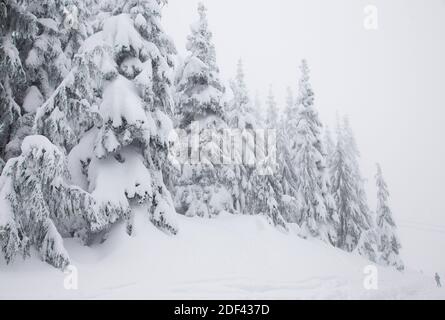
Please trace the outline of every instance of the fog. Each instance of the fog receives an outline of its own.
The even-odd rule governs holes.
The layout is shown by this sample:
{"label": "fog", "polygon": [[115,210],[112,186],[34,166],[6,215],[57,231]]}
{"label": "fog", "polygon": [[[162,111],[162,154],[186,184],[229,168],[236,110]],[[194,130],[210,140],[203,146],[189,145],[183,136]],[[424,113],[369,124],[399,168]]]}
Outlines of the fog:
{"label": "fog", "polygon": [[[209,23],[214,36],[219,67],[224,80],[235,75],[237,59],[243,59],[249,89],[252,97],[258,92],[264,102],[271,83],[278,101],[283,105],[287,85],[296,91],[299,61],[306,57],[312,70],[312,82],[316,95],[316,105],[325,124],[334,127],[336,112],[349,115],[362,155],[362,170],[367,180],[368,199],[373,210],[375,202],[374,174],[376,161],[381,163],[391,194],[392,208],[398,222],[412,221],[445,226],[445,170],[444,118],[445,96],[445,0],[394,0],[388,1],[330,0],[206,0]],[[197,0],[170,0],[164,11],[164,26],[177,45],[179,52],[185,53],[186,38],[190,31],[190,24],[197,20]],[[363,23],[367,15],[364,10],[368,4],[378,8],[378,30],[367,30]]]}

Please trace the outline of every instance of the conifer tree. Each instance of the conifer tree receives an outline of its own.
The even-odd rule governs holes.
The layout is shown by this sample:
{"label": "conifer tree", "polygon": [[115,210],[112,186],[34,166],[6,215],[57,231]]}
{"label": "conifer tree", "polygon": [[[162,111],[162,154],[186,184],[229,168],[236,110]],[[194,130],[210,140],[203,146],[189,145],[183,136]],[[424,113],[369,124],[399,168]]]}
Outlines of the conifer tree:
{"label": "conifer tree", "polygon": [[282,189],[283,193],[280,206],[282,215],[286,222],[301,224],[301,219],[299,209],[300,205],[298,201],[298,195],[296,185],[297,178],[295,168],[291,160],[292,159],[291,155],[295,149],[296,146],[295,141],[296,131],[295,133],[296,123],[295,121],[298,114],[298,107],[295,100],[294,95],[290,87],[287,88],[286,102],[284,111],[279,119],[279,123],[277,131],[277,148],[278,170],[278,176]]}
{"label": "conifer tree", "polygon": [[254,133],[250,130],[257,127],[256,119],[253,115],[252,103],[250,100],[245,81],[245,76],[241,58],[238,62],[236,75],[234,80],[230,82],[233,98],[227,106],[226,118],[231,131],[240,139],[241,144],[237,146],[233,145],[233,153],[232,157],[235,163],[232,168],[233,176],[228,174],[234,209],[241,214],[254,214],[247,211],[247,194],[251,186],[250,181],[250,175],[253,169],[252,166],[246,166],[246,153],[252,154],[254,149]]}
{"label": "conifer tree", "polygon": [[0,180],[0,206],[2,210],[0,214],[0,246],[7,263],[11,262],[17,255],[28,256],[30,247],[35,247],[43,260],[58,268],[64,269],[70,262],[69,257],[63,245],[62,236],[72,237],[77,236],[87,243],[90,236],[106,228],[106,217],[100,214],[95,205],[95,200],[87,193],[77,187],[67,184],[68,174],[64,154],[43,136],[28,136],[23,141],[21,155],[8,161]]}
{"label": "conifer tree", "polygon": [[231,83],[231,89],[234,95],[233,100],[230,104],[227,117],[229,121],[229,125],[233,128],[244,129],[244,128],[251,129],[255,126],[255,119],[253,107],[250,99],[245,80],[245,76],[243,64],[241,58],[238,62],[236,75],[235,79]]}
{"label": "conifer tree", "polygon": [[350,252],[355,251],[373,261],[376,261],[376,240],[373,223],[370,211],[367,205],[364,190],[364,181],[359,170],[358,157],[359,155],[357,146],[348,121],[345,119],[342,125],[337,124],[337,130],[336,145],[330,169],[331,175],[331,185],[332,191],[336,204],[336,208],[339,218],[339,223],[337,226],[337,239],[336,246],[346,251]]}
{"label": "conifer tree", "polygon": [[[254,110],[247,91],[242,61],[240,60],[237,67],[237,74],[231,85],[234,97],[230,104],[228,115],[229,122],[231,129],[236,129],[242,141],[242,150],[235,150],[238,161],[233,167],[234,175],[229,178],[231,186],[234,208],[242,214],[257,215],[257,214],[265,216],[271,224],[287,229],[285,222],[281,214],[281,198],[283,193],[278,178],[277,159],[275,159],[275,152],[270,152],[272,148],[276,149],[276,141],[269,140],[275,136],[266,131],[256,130],[268,128],[267,122],[261,119],[259,110]],[[271,143],[275,145],[269,145],[269,151],[265,149],[266,145]],[[260,199],[259,194],[265,197]]]}
{"label": "conifer tree", "polygon": [[291,155],[297,178],[296,183],[297,195],[300,206],[301,225],[304,232],[308,231],[310,235],[328,241],[335,239],[335,230],[334,226],[337,220],[334,210],[334,203],[330,194],[328,178],[326,167],[325,152],[321,136],[322,132],[322,125],[319,119],[318,114],[314,106],[314,94],[309,81],[309,69],[305,60],[303,60],[300,68],[301,72],[301,78],[299,84],[299,95],[297,100],[298,110],[295,132],[296,132],[294,153]]}
{"label": "conifer tree", "polygon": [[[280,181],[280,177],[278,171],[278,161],[276,157],[277,148],[276,135],[276,129],[269,129],[267,130],[258,130],[254,132],[255,144],[255,162],[253,167],[246,166],[248,175],[248,188],[246,188],[246,211],[251,214],[256,215],[261,215],[267,218],[269,223],[284,230],[288,230],[285,218],[283,216],[283,190]],[[262,126],[267,127],[265,123]]]}
{"label": "conifer tree", "polygon": [[404,266],[402,261],[399,256],[401,245],[397,236],[396,227],[392,212],[389,206],[389,196],[388,187],[384,179],[380,164],[377,164],[377,172],[375,177],[377,189],[377,230],[379,254],[378,262],[381,264],[395,267],[399,270],[403,270]]}
{"label": "conifer tree", "polygon": [[[84,95],[88,101],[91,97],[90,92],[95,92],[94,86],[98,87],[98,96],[93,96],[91,101],[79,106],[98,113],[100,117],[99,124],[76,123],[74,127],[83,130],[90,127],[81,137],[78,145],[70,151],[69,160],[72,165],[73,173],[99,202],[101,212],[107,213],[109,224],[124,218],[128,223],[128,234],[132,232],[133,203],[139,203],[146,208],[150,221],[163,231],[175,234],[177,229],[174,219],[175,213],[173,201],[164,181],[163,172],[168,155],[169,139],[173,126],[170,116],[173,111],[172,87],[173,83],[173,55],[176,51],[172,42],[162,29],[161,22],[161,13],[164,0],[120,0],[115,2],[108,13],[95,33],[85,41],[79,52],[87,65],[92,63],[99,72],[98,83],[92,84],[94,90],[86,89]],[[75,106],[77,97],[73,96]]]}
{"label": "conifer tree", "polygon": [[[279,173],[284,194],[286,195],[287,204],[297,204],[297,198],[296,200],[297,193],[295,185],[296,177],[294,167],[291,161],[291,155],[295,149],[296,146],[295,141],[296,134],[295,130],[296,124],[295,120],[298,113],[298,109],[293,97],[292,90],[288,86],[285,109],[282,116],[280,118],[279,127],[277,133],[277,152],[279,167]],[[297,217],[297,206],[293,205],[287,210],[286,219],[290,222],[295,222],[299,221],[299,217]]]}
{"label": "conifer tree", "polygon": [[[187,47],[189,53],[180,72],[177,82],[177,116],[180,127],[184,129],[188,135],[197,135],[200,153],[197,163],[189,159],[182,166],[180,175],[175,183],[175,204],[178,212],[190,216],[211,217],[223,211],[233,212],[231,195],[227,187],[221,181],[225,179],[225,175],[231,175],[226,169],[223,176],[221,165],[222,148],[221,141],[223,130],[228,127],[223,117],[224,113],[222,99],[225,89],[220,81],[218,68],[216,62],[216,55],[215,48],[212,42],[212,34],[209,30],[205,7],[201,2],[198,6],[199,21],[191,27],[191,34],[188,38]],[[190,140],[182,143],[188,152]],[[191,127],[198,125],[197,132]],[[210,129],[214,133],[206,133]]]}

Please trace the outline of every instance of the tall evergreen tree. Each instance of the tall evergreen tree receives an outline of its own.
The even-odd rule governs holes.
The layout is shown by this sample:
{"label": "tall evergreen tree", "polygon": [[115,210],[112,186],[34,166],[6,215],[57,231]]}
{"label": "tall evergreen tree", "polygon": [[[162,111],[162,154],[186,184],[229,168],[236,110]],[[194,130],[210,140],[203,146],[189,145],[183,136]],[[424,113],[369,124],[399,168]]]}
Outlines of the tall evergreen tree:
{"label": "tall evergreen tree", "polygon": [[282,215],[286,222],[299,224],[301,222],[301,218],[299,210],[300,205],[298,201],[298,194],[296,184],[297,178],[296,171],[291,159],[296,147],[295,139],[296,135],[296,121],[298,113],[298,107],[295,100],[294,95],[290,87],[287,88],[286,102],[284,111],[279,119],[279,123],[277,131],[277,148],[278,170],[278,176],[283,192],[281,204],[281,209]]}
{"label": "tall evergreen tree", "polygon": [[[294,167],[291,161],[291,155],[295,151],[296,145],[295,140],[296,134],[295,130],[296,126],[296,119],[298,111],[298,108],[294,100],[292,90],[288,86],[285,109],[283,114],[279,120],[279,127],[277,133],[277,145],[278,151],[277,153],[279,165],[279,172],[284,194],[286,195],[290,203],[296,203],[296,197],[297,193],[295,185],[296,177]],[[297,206],[292,206],[286,215],[289,222],[295,222],[299,221],[297,214]]]}
{"label": "tall evergreen tree", "polygon": [[371,215],[366,203],[363,184],[363,179],[360,173],[358,162],[358,150],[348,121],[344,121],[343,125],[337,124],[337,131],[336,144],[330,170],[331,174],[331,183],[332,191],[336,204],[336,208],[339,218],[339,223],[337,226],[337,232],[338,238],[336,244],[337,247],[350,252],[355,251],[371,260],[375,261],[376,257],[376,242]]}
{"label": "tall evergreen tree", "polygon": [[97,111],[101,119],[100,123],[83,134],[78,145],[71,150],[69,159],[73,166],[74,176],[81,177],[88,190],[98,200],[101,211],[108,214],[110,223],[125,218],[128,224],[128,233],[132,231],[133,202],[137,202],[146,208],[150,221],[159,228],[173,235],[178,231],[174,221],[175,210],[171,195],[164,182],[163,171],[168,156],[169,136],[173,128],[172,122],[169,116],[173,111],[173,56],[176,52],[173,44],[161,27],[161,12],[166,0],[120,0],[114,2],[113,11],[108,13],[97,32],[86,40],[80,51],[88,63],[93,63],[100,72],[98,97],[89,102],[92,106],[98,105]]}
{"label": "tall evergreen tree", "polygon": [[250,99],[245,80],[245,76],[243,64],[242,60],[240,59],[237,66],[237,71],[235,79],[231,83],[231,89],[233,93],[233,99],[229,106],[228,110],[227,115],[229,121],[229,125],[233,128],[243,129],[246,128],[251,129],[255,126],[256,120],[251,100]]}
{"label": "tall evergreen tree", "polygon": [[238,130],[237,136],[241,138],[242,144],[242,150],[234,150],[239,153],[234,156],[238,159],[233,169],[234,176],[230,178],[232,186],[232,195],[235,209],[242,214],[263,215],[274,225],[287,229],[285,223],[280,211],[282,191],[281,186],[277,179],[276,159],[274,157],[275,153],[271,152],[270,148],[276,148],[276,145],[269,146],[269,150],[264,149],[267,143],[276,143],[276,141],[268,141],[271,137],[268,132],[257,131],[256,129],[265,129],[268,125],[259,115],[261,110],[254,110],[248,94],[243,67],[242,61],[240,60],[237,67],[237,73],[235,79],[231,85],[234,96],[229,108],[228,115],[229,123],[232,129]]}
{"label": "tall evergreen tree", "polygon": [[245,214],[254,214],[247,211],[247,194],[251,185],[249,180],[253,165],[247,166],[245,156],[248,152],[250,154],[254,152],[254,135],[252,131],[247,131],[247,129],[253,129],[257,125],[255,117],[253,115],[253,108],[250,100],[245,81],[245,76],[241,58],[238,62],[236,75],[234,80],[230,82],[233,98],[227,106],[227,112],[226,112],[228,124],[232,132],[236,132],[236,136],[241,139],[241,146],[236,146],[231,144],[233,151],[232,157],[235,163],[232,168],[234,175],[230,176],[230,180],[232,195],[234,209],[240,213]]}
{"label": "tall evergreen tree", "polygon": [[[224,129],[228,128],[223,118],[224,113],[222,99],[225,90],[219,79],[219,73],[217,65],[215,48],[212,42],[212,34],[209,30],[205,7],[201,2],[198,6],[199,21],[192,26],[191,34],[188,38],[187,48],[190,53],[179,73],[179,78],[177,82],[177,116],[180,127],[185,129],[188,135],[199,135],[198,147],[201,152],[197,164],[190,160],[182,164],[181,173],[176,182],[175,194],[175,204],[178,211],[188,216],[210,217],[218,214],[222,211],[233,212],[231,195],[227,187],[219,182],[225,179],[222,170],[221,163],[222,149],[220,141]],[[190,141],[183,142],[187,155]],[[192,125],[199,125],[199,132],[194,132]],[[209,129],[213,130],[216,136],[205,132]],[[226,169],[224,175],[230,174]]]}
{"label": "tall evergreen tree", "polygon": [[396,227],[392,212],[389,206],[389,196],[388,187],[384,179],[380,164],[377,164],[377,172],[375,177],[377,189],[377,229],[379,252],[378,262],[384,265],[392,266],[400,270],[404,269],[403,263],[399,255],[401,246],[400,242],[397,236]]}
{"label": "tall evergreen tree", "polygon": [[296,135],[295,139],[296,147],[291,157],[293,165],[296,171],[297,180],[296,185],[300,207],[301,224],[303,232],[307,232],[312,236],[317,237],[326,241],[335,241],[335,230],[334,226],[338,219],[334,210],[334,203],[330,193],[326,165],[325,152],[321,136],[322,132],[322,125],[319,119],[318,114],[314,106],[314,94],[309,81],[309,69],[305,60],[303,60],[300,68],[301,72],[301,78],[299,82],[299,95],[297,101],[298,109],[297,120],[295,129]]}

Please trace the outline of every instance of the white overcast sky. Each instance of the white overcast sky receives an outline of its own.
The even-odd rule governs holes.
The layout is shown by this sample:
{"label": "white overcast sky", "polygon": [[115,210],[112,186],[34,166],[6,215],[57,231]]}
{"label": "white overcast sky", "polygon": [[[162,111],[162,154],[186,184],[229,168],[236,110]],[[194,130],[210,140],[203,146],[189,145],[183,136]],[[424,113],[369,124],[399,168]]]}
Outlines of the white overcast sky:
{"label": "white overcast sky", "polygon": [[[306,57],[312,69],[312,81],[316,96],[316,105],[324,122],[333,127],[336,112],[349,115],[362,155],[363,174],[369,179],[367,183],[368,195],[371,205],[375,204],[374,173],[374,162],[381,162],[390,189],[393,211],[399,221],[415,221],[445,225],[445,124],[445,0],[383,0],[379,1],[341,0],[203,0],[209,9],[208,17],[217,51],[217,59],[223,78],[230,78],[235,74],[237,59],[242,58],[251,95],[258,91],[263,99],[267,96],[268,88],[272,83],[278,102],[283,103],[287,85],[296,88],[299,61]],[[186,38],[190,30],[190,24],[197,20],[197,0],[170,0],[164,11],[164,27],[175,42],[179,51],[184,53]],[[363,25],[365,17],[364,9],[369,4],[378,8],[379,30],[367,31]]]}

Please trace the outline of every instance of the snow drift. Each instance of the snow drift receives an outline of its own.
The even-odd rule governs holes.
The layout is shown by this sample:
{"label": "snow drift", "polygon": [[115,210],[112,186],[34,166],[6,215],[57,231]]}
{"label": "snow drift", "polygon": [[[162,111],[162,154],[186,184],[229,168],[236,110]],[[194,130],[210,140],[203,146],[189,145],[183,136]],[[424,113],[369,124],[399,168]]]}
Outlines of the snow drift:
{"label": "snow drift", "polygon": [[12,265],[7,265],[0,259],[0,298],[63,299],[232,299],[429,299],[445,299],[445,290],[436,289],[433,279],[408,269],[402,273],[392,268],[378,267],[378,290],[366,290],[363,285],[365,277],[364,271],[370,262],[358,256],[333,248],[318,240],[303,240],[296,235],[296,229],[286,234],[269,225],[263,216],[244,216],[224,214],[214,219],[208,220],[178,216],[181,233],[173,237],[158,231],[149,221],[143,210],[138,210],[135,219],[133,236],[128,236],[125,230],[125,223],[116,226],[110,233],[106,243],[85,247],[75,240],[70,239],[64,241],[78,274],[78,290],[66,290],[63,285],[67,275],[56,269],[50,268],[35,256],[26,262],[17,261]]}

